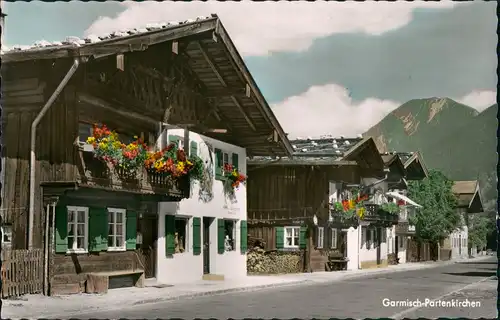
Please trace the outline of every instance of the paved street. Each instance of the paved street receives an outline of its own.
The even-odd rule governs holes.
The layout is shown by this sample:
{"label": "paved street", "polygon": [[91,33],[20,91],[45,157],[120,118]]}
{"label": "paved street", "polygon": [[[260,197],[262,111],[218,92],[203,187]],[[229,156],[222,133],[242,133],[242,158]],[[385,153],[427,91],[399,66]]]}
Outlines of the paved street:
{"label": "paved street", "polygon": [[[385,317],[408,318],[435,318],[439,317],[492,318],[496,317],[496,280],[485,279],[495,275],[497,266],[496,257],[492,257],[485,260],[453,264],[434,268],[374,275],[324,284],[314,284],[300,285],[242,293],[236,293],[132,306],[125,306],[118,311],[110,311],[73,315],[65,315],[65,317],[76,316],[81,319],[86,318],[207,318],[314,318],[380,318]],[[453,306],[449,307],[425,306],[418,308],[407,306],[383,306],[383,298],[392,303],[400,301],[428,300],[449,301],[462,301],[466,300],[480,302],[481,306],[476,308]]]}

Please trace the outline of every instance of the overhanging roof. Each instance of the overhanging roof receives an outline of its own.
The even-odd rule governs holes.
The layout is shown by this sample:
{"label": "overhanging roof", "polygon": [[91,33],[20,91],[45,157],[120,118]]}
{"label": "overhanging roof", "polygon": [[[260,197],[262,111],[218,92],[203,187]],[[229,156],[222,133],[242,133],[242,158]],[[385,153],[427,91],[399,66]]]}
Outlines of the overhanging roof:
{"label": "overhanging roof", "polygon": [[[293,152],[292,147],[285,133],[247,68],[224,27],[216,15],[210,17],[200,17],[195,20],[189,20],[179,23],[170,23],[152,24],[144,28],[136,28],[125,31],[114,32],[103,37],[89,36],[85,39],[71,37],[62,42],[37,41],[33,46],[17,46],[10,50],[2,49],[1,59],[4,64],[34,60],[71,58],[76,57],[92,57],[121,54],[136,51],[146,51],[149,47],[166,42],[179,40],[188,42],[185,53],[189,56],[189,66],[210,92],[217,92],[217,110],[237,128],[237,141],[227,141],[246,148],[250,155],[261,156],[267,155],[286,156]],[[224,141],[224,136],[219,135],[214,138]]]}
{"label": "overhanging roof", "polygon": [[384,162],[374,141],[372,137],[367,137],[358,142],[357,144],[346,153],[344,155],[343,160],[357,161],[362,167],[367,167],[373,169],[381,170],[385,168]]}
{"label": "overhanging roof", "polygon": [[423,207],[409,198],[397,192],[388,192],[385,194],[396,199],[401,200],[410,205],[410,206],[419,207],[417,208]]}
{"label": "overhanging roof", "polygon": [[471,212],[483,212],[482,197],[480,192],[479,183],[477,180],[471,180],[469,181],[455,181],[453,186],[452,191],[457,197],[459,207],[466,208]]}
{"label": "overhanging roof", "polygon": [[422,155],[418,151],[410,154],[402,153],[398,153],[404,163],[404,165],[407,175],[407,180],[422,180],[428,176],[428,170],[423,159]]}

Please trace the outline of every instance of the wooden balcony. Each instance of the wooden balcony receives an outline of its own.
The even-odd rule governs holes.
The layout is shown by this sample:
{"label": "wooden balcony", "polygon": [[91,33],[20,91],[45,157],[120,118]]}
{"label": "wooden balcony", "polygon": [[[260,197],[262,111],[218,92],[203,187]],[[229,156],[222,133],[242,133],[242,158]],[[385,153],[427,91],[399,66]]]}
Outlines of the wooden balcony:
{"label": "wooden balcony", "polygon": [[78,176],[77,181],[79,185],[85,187],[106,189],[143,194],[152,194],[165,195],[177,197],[185,197],[189,192],[189,178],[186,177],[176,181],[170,177],[157,173],[150,173],[144,168],[139,169],[136,174],[132,176],[128,175],[120,168],[116,168],[109,164],[95,158],[93,151],[87,151],[79,148],[78,153]]}
{"label": "wooden balcony", "polygon": [[351,218],[346,217],[344,213],[336,210],[331,210],[330,215],[332,219],[330,223],[332,226],[336,226],[340,228],[358,227],[359,223],[359,217],[355,216]]}
{"label": "wooden balcony", "polygon": [[366,209],[365,214],[363,221],[369,222],[373,224],[376,224],[384,226],[388,226],[397,225],[399,218],[398,214],[393,214],[383,210],[380,205],[376,204],[365,204]]}

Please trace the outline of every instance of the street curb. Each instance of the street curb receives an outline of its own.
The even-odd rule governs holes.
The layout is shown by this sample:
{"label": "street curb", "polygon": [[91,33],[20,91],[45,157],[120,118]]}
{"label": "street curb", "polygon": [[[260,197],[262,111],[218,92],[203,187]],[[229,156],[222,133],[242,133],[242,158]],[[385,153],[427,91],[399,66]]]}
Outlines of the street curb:
{"label": "street curb", "polygon": [[[309,280],[300,280],[296,281],[292,281],[284,283],[276,283],[256,286],[248,287],[239,287],[224,289],[220,289],[202,292],[187,293],[175,296],[146,299],[137,301],[131,304],[134,306],[161,302],[176,301],[182,299],[192,299],[197,297],[222,295],[230,293],[249,292],[256,291],[268,288],[274,288],[292,286],[312,282]],[[66,311],[65,313],[49,314],[41,314],[36,317],[40,318],[69,318],[83,315],[96,312],[108,312],[118,310],[122,307],[118,306],[109,308],[105,306],[98,306],[96,307],[92,307],[82,312],[76,311]],[[27,317],[21,317],[17,319],[31,319]]]}
{"label": "street curb", "polygon": [[176,296],[160,298],[140,300],[132,304],[137,305],[153,303],[159,302],[174,301],[182,299],[187,299],[206,296],[212,296],[221,295],[229,293],[235,293],[256,291],[268,288],[274,288],[292,286],[307,283],[312,281],[308,279],[304,280],[292,281],[284,283],[276,283],[256,286],[246,287],[239,287],[224,289],[220,289],[208,291],[183,294]]}

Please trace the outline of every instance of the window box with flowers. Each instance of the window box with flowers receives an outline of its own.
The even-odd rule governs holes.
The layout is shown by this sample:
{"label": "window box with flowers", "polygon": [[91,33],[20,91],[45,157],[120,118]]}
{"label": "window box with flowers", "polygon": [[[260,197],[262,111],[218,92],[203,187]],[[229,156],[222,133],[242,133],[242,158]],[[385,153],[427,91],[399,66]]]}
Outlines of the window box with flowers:
{"label": "window box with flowers", "polygon": [[350,197],[337,202],[331,203],[331,214],[334,221],[345,224],[351,224],[355,225],[360,220],[364,220],[365,216],[366,209],[364,203],[368,199],[368,195],[362,195],[358,190],[353,190]]}
{"label": "window box with flowers", "polygon": [[216,148],[214,151],[215,155],[215,179],[223,182],[224,186],[224,192],[231,197],[234,196],[234,192],[238,189],[240,185],[246,182],[247,177],[239,171],[239,155],[235,153],[230,154]]}
{"label": "window box with flowers", "polygon": [[194,153],[188,158],[183,150],[179,148],[174,142],[162,150],[157,151],[150,149],[139,137],[134,137],[134,140],[127,144],[121,142],[118,137],[115,131],[108,129],[105,125],[101,126],[94,125],[92,135],[86,139],[86,144],[92,146],[93,158],[106,165],[107,171],[111,176],[112,183],[130,188],[127,183],[131,181],[138,182],[139,189],[164,193],[164,189],[168,189],[173,194],[176,189],[183,189],[184,185],[181,182],[187,179],[202,179],[203,161]]}

